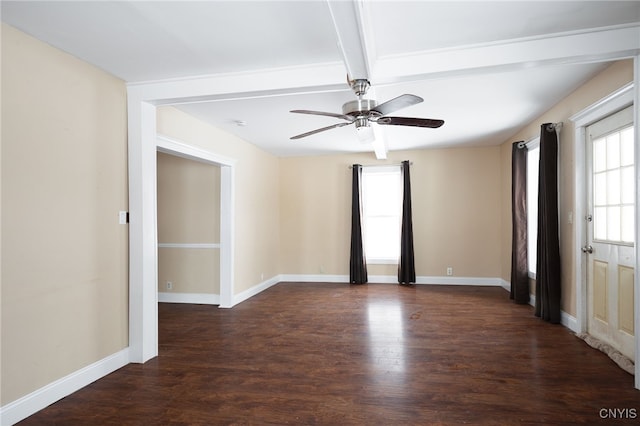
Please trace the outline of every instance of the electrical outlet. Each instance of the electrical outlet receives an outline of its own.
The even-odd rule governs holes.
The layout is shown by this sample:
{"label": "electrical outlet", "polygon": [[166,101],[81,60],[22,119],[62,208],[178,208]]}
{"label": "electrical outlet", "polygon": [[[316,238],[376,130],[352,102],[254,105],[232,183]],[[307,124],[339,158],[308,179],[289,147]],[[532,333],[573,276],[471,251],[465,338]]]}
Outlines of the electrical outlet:
{"label": "electrical outlet", "polygon": [[167,280],[166,285],[167,290],[172,290],[172,286],[173,288],[172,282],[168,281]]}
{"label": "electrical outlet", "polygon": [[447,267],[446,274],[447,272],[447,276],[452,276],[453,274],[453,268],[451,267]]}

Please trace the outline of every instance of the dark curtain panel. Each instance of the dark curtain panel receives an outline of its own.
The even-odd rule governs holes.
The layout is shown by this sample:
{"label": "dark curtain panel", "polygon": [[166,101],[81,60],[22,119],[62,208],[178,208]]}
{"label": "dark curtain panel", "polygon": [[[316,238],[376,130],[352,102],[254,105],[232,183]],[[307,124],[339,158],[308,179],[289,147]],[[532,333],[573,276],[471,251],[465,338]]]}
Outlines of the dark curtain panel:
{"label": "dark curtain panel", "polygon": [[362,175],[362,166],[358,164],[354,164],[352,168],[352,205],[351,238],[350,263],[350,283],[355,283],[362,284],[367,282],[368,278],[366,260],[363,242],[362,213],[361,179]]}
{"label": "dark curtain panel", "polygon": [[522,141],[513,143],[512,148],[512,246],[511,269],[511,289],[510,296],[516,303],[523,304],[529,303],[529,286],[527,256],[527,249],[528,245],[527,236],[527,148]]}
{"label": "dark curtain panel", "polygon": [[538,211],[537,259],[536,278],[536,294],[535,315],[554,324],[560,323],[561,318],[560,311],[561,286],[560,279],[560,263],[558,225],[558,161],[558,143],[555,125],[550,123],[546,123],[541,126],[540,148]]}
{"label": "dark curtain panel", "polygon": [[416,283],[413,236],[412,221],[411,192],[410,179],[410,172],[409,174],[410,165],[409,161],[402,161],[403,192],[402,217],[401,230],[401,236],[400,257],[398,267],[398,280],[400,284],[407,283]]}

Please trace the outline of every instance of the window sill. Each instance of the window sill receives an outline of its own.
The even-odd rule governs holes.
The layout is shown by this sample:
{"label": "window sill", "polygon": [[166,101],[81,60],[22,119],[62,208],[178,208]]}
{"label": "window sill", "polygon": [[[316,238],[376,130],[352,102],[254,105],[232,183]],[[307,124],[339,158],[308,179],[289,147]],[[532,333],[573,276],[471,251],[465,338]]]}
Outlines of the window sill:
{"label": "window sill", "polygon": [[367,258],[367,264],[393,264],[397,265],[398,263],[398,259],[396,258],[392,259],[378,258]]}

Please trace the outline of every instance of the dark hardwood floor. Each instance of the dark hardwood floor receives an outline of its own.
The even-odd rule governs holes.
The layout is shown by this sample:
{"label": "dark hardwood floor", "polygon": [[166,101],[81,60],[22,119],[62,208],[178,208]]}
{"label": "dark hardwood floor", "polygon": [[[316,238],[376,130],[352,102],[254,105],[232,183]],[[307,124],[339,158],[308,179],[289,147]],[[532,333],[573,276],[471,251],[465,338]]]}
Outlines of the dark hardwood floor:
{"label": "dark hardwood floor", "polygon": [[[281,283],[229,310],[200,305],[160,304],[160,356],[143,365],[130,364],[19,423],[23,425],[214,425],[222,424],[297,425],[568,424],[637,424],[640,420],[640,391],[633,389],[633,377],[616,366],[608,357],[586,345],[563,326],[551,325],[534,317],[532,307],[512,304],[505,289],[491,287],[420,286]],[[626,409],[626,419],[600,419],[607,409]]]}

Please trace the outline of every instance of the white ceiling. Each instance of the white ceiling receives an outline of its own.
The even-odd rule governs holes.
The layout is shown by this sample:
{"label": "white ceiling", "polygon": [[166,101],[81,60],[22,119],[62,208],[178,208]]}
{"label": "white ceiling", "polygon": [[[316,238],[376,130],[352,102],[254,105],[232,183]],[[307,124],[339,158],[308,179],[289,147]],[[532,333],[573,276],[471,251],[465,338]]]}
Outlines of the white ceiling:
{"label": "white ceiling", "polygon": [[[371,146],[358,143],[353,125],[327,131],[294,142],[288,137],[341,121],[335,118],[290,113],[290,109],[306,109],[341,113],[341,104],[356,98],[346,83],[346,76],[369,79],[373,85],[367,96],[382,102],[407,92],[423,97],[425,102],[399,111],[393,115],[445,119],[445,125],[438,129],[378,126],[389,150],[444,146],[500,144],[606,66],[609,61],[638,54],[640,47],[640,1],[494,1],[271,1],[259,1],[81,1],[1,1],[2,21],[95,65],[128,82],[174,81],[202,76],[216,76],[245,84],[248,89],[218,89],[216,96],[178,105],[180,109],[280,156],[369,151]],[[273,88],[266,73],[295,76]]]}

